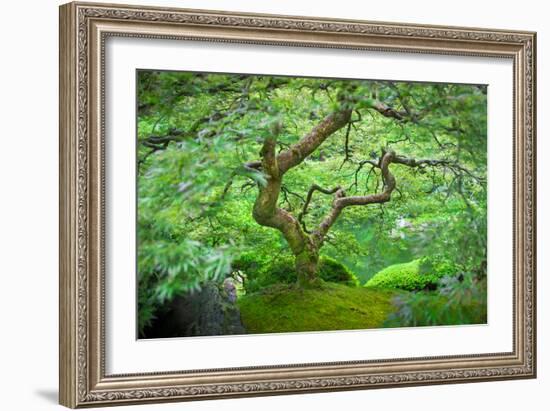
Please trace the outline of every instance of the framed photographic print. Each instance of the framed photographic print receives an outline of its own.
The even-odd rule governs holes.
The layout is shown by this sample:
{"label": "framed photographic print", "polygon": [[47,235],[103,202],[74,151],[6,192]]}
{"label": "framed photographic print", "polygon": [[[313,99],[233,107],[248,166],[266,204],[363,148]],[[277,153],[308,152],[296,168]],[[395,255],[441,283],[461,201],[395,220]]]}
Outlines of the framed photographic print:
{"label": "framed photographic print", "polygon": [[535,288],[535,33],[525,32],[83,3],[70,3],[60,7],[60,403],[76,407],[480,381],[536,377]]}

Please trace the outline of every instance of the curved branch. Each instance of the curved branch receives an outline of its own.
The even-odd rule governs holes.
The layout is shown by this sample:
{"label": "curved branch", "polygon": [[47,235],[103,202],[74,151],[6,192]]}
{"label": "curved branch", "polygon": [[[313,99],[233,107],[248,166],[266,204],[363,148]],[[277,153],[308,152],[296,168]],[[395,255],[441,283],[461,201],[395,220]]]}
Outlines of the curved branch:
{"label": "curved branch", "polygon": [[317,228],[312,234],[313,239],[316,245],[320,247],[323,243],[329,230],[335,222],[341,213],[341,212],[344,207],[338,202],[345,196],[345,192],[341,188],[336,191],[333,202],[331,208]]}
{"label": "curved branch", "polygon": [[418,160],[401,156],[396,156],[393,162],[399,164],[405,165],[411,167],[415,167],[422,168],[430,166],[433,167],[444,167],[449,169],[456,174],[465,174],[479,183],[485,182],[484,178],[477,176],[471,171],[466,168],[455,161],[434,159],[422,159]]}
{"label": "curved branch", "polygon": [[339,170],[341,170],[343,166],[351,157],[349,147],[349,139],[351,128],[353,124],[354,123],[350,121],[348,124],[346,131],[345,138],[344,148],[345,156],[339,168]]}
{"label": "curved branch", "polygon": [[288,149],[282,152],[278,156],[279,167],[281,174],[296,166],[302,162],[312,153],[331,135],[346,125],[350,121],[352,110],[343,110],[332,113],[326,117],[306,135]]}
{"label": "curved branch", "polygon": [[[279,165],[279,171],[281,176],[290,169],[300,164],[312,153],[330,136],[350,122],[352,110],[342,110],[328,115],[324,119],[299,141],[277,155],[277,161]],[[246,167],[258,170],[263,167],[263,162],[259,161],[252,161],[245,164]]]}
{"label": "curved branch", "polygon": [[285,210],[277,206],[282,184],[282,177],[279,170],[278,157],[276,153],[277,140],[274,135],[265,139],[261,152],[262,157],[262,161],[261,165],[262,169],[267,176],[267,182],[265,186],[259,186],[259,193],[254,204],[253,211],[253,217],[257,223],[263,226],[274,228],[280,231],[288,242],[291,249],[295,255],[300,254],[306,245],[306,239],[307,235],[301,228],[300,224],[295,217]]}
{"label": "curved branch", "polygon": [[378,168],[380,163],[373,160],[363,160],[358,163],[358,165],[356,169],[353,173],[348,175],[348,177],[352,175],[354,176],[354,182],[348,187],[348,191],[355,187],[355,192],[357,191],[358,185],[358,177],[359,173],[367,163],[371,166],[367,178],[367,184],[368,182],[368,177],[374,168]]}
{"label": "curved branch", "polygon": [[329,195],[335,193],[342,188],[338,186],[330,190],[329,189],[325,189],[314,183],[310,188],[303,206],[302,210],[298,216],[298,220],[302,225],[305,232],[309,233],[303,220],[306,214],[314,192],[317,191]]}
{"label": "curved branch", "polygon": [[483,181],[481,179],[459,164],[447,160],[429,159],[423,159],[419,160],[396,155],[394,151],[384,152],[378,163],[373,160],[365,160],[359,163],[359,171],[365,164],[369,164],[374,168],[380,168],[384,185],[383,191],[379,193],[362,196],[346,196],[343,190],[339,189],[336,193],[331,210],[327,214],[319,226],[313,233],[316,243],[320,245],[322,244],[327,233],[345,207],[354,206],[362,206],[370,204],[383,204],[387,202],[391,199],[392,192],[396,189],[396,180],[389,167],[391,163],[400,164],[412,167],[439,166],[444,166],[456,172],[460,171],[479,181]]}
{"label": "curved branch", "polygon": [[380,168],[384,184],[384,188],[383,192],[364,196],[346,196],[344,191],[341,188],[336,191],[332,207],[318,227],[313,233],[314,238],[316,243],[321,246],[329,230],[335,222],[345,207],[366,205],[376,203],[380,204],[389,201],[392,193],[396,186],[396,180],[389,170],[389,166],[395,157],[395,151],[384,152],[377,166]]}
{"label": "curved branch", "polygon": [[390,200],[392,191],[395,189],[396,183],[395,178],[389,169],[389,165],[394,161],[396,157],[395,152],[390,151],[385,153],[384,153],[380,161],[379,167],[381,171],[384,185],[384,190],[380,193],[372,194],[364,196],[354,196],[344,197],[338,200],[337,205],[342,208],[350,206],[365,205],[375,203],[384,203]]}

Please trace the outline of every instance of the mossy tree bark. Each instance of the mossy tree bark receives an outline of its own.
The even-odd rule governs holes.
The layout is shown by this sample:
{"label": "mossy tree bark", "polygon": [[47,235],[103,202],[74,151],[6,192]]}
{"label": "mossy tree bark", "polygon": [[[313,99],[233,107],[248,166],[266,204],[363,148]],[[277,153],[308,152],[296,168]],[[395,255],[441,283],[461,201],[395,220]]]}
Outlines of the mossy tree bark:
{"label": "mossy tree bark", "polygon": [[267,182],[265,186],[259,188],[259,194],[254,204],[253,217],[259,224],[277,229],[282,233],[295,257],[296,268],[300,285],[308,285],[318,281],[317,273],[320,244],[315,237],[306,232],[298,219],[285,210],[277,206],[283,177],[286,172],[300,163],[319,147],[325,139],[344,126],[349,122],[351,115],[351,110],[343,110],[329,115],[303,138],[287,150],[277,155],[276,150],[277,138],[281,125],[273,126],[271,136],[265,139],[261,152],[262,160],[260,166],[267,178]]}

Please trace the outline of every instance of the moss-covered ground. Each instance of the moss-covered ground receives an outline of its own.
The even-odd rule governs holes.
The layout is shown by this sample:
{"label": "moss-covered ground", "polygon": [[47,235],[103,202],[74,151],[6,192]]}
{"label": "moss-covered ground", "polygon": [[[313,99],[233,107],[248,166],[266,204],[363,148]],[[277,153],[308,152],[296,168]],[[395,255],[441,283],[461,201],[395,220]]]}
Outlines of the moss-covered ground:
{"label": "moss-covered ground", "polygon": [[240,296],[238,301],[242,322],[249,334],[263,333],[340,330],[380,328],[390,313],[395,309],[391,302],[397,291],[358,287],[352,287],[340,284],[325,282],[320,288],[301,289],[291,285],[274,286],[257,293]]}

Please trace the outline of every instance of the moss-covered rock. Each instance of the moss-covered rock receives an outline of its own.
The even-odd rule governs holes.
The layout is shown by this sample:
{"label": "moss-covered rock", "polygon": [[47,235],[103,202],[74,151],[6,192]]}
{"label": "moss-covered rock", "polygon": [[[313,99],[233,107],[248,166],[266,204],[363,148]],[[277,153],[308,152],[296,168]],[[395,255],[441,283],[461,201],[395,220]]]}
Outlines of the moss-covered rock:
{"label": "moss-covered rock", "polygon": [[266,333],[312,331],[363,329],[376,328],[382,327],[386,319],[395,309],[392,303],[392,298],[396,295],[396,291],[388,290],[371,289],[360,287],[349,287],[342,284],[325,282],[320,288],[301,289],[293,285],[276,285],[257,293],[241,296],[238,301],[242,322],[248,333]]}
{"label": "moss-covered rock", "polygon": [[425,257],[406,263],[392,265],[380,271],[371,278],[365,285],[365,287],[374,287],[381,288],[402,289],[412,291],[426,289],[435,289],[439,280],[444,276],[451,275],[457,272],[457,268],[451,263],[447,261],[428,257]]}

